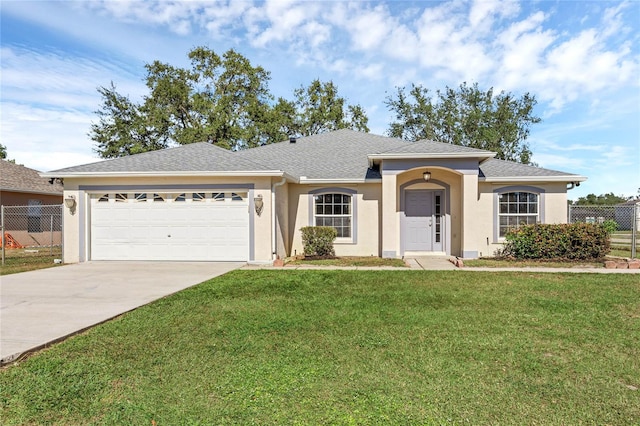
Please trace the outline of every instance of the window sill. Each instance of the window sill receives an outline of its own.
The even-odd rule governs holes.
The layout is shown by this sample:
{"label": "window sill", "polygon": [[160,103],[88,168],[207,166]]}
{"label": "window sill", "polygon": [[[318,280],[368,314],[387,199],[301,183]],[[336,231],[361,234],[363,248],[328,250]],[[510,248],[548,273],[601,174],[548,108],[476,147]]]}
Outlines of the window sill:
{"label": "window sill", "polygon": [[334,244],[339,245],[346,245],[355,244],[355,242],[350,238],[342,238],[340,239],[336,239],[334,242]]}

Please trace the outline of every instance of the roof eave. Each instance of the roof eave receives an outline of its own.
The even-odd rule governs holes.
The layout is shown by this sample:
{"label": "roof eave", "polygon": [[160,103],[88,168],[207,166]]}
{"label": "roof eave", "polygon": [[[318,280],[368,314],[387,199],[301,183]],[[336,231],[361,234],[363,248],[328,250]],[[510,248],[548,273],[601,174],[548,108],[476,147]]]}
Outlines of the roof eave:
{"label": "roof eave", "polygon": [[418,159],[463,159],[467,158],[478,159],[481,163],[496,156],[495,152],[466,153],[460,152],[458,153],[396,153],[370,154],[367,156],[370,167],[375,161],[386,160]]}
{"label": "roof eave", "polygon": [[585,182],[588,178],[583,176],[575,175],[565,175],[561,176],[559,175],[557,176],[534,176],[500,177],[491,177],[479,178],[479,182],[496,183],[525,182]]}
{"label": "roof eave", "polygon": [[299,184],[351,184],[374,183],[378,183],[382,182],[382,178],[368,179],[344,179],[340,178],[328,179],[310,179],[303,176],[299,179]]}
{"label": "roof eave", "polygon": [[96,178],[119,177],[190,177],[188,176],[200,177],[284,177],[283,176],[293,180],[293,178],[280,170],[261,170],[259,171],[170,171],[148,172],[64,172],[60,173],[52,172],[41,173],[40,176],[47,178]]}
{"label": "roof eave", "polygon": [[435,158],[439,159],[444,158],[471,158],[486,159],[495,157],[496,153],[491,152],[481,153],[471,153],[460,152],[456,153],[397,153],[375,154],[369,154],[368,157],[370,160],[399,159],[430,159]]}
{"label": "roof eave", "polygon": [[60,196],[64,195],[62,190],[58,191],[48,191],[30,190],[26,189],[6,188],[0,188],[0,192],[26,193],[30,194],[45,195]]}

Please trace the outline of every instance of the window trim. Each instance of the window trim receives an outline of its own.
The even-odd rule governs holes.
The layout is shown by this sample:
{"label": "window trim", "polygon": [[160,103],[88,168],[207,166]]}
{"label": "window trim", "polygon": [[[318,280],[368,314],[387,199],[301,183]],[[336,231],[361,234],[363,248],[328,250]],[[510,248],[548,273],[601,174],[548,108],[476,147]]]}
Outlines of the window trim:
{"label": "window trim", "polygon": [[309,203],[308,207],[309,217],[309,226],[315,226],[315,196],[331,194],[337,194],[346,195],[351,197],[351,238],[338,238],[335,240],[335,244],[357,244],[357,226],[358,222],[357,207],[357,191],[353,189],[340,187],[328,187],[326,188],[321,188],[309,191]]}
{"label": "window trim", "polygon": [[545,223],[545,194],[546,192],[544,188],[529,186],[507,186],[494,189],[494,210],[493,214],[494,228],[493,237],[494,243],[504,243],[505,238],[500,236],[500,196],[507,193],[522,192],[531,193],[538,196],[538,223]]}

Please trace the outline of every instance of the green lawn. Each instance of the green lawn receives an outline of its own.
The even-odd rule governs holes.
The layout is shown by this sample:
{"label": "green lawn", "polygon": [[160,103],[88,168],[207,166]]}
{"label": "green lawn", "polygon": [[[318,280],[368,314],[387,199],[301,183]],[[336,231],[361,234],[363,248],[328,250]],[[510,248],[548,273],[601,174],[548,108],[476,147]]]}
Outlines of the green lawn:
{"label": "green lawn", "polygon": [[629,275],[399,271],[324,271],[240,270],[192,288],[122,316],[2,370],[0,374],[0,416],[4,424],[125,424],[145,425],[220,424],[640,424],[640,280],[638,275]]}
{"label": "green lawn", "polygon": [[16,273],[48,268],[61,265],[54,262],[55,259],[61,259],[62,254],[60,245],[52,248],[48,247],[17,249],[6,249],[5,254],[5,261],[4,265],[0,264],[0,275],[7,275]]}

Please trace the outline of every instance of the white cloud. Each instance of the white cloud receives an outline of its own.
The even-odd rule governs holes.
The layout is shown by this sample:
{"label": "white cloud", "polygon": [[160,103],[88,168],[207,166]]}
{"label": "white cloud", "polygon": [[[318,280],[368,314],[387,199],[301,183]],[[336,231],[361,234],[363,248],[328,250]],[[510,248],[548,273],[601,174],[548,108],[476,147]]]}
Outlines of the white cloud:
{"label": "white cloud", "polygon": [[475,31],[486,32],[490,31],[496,18],[513,16],[519,12],[519,4],[514,1],[492,0],[474,0],[469,13],[469,22],[471,26]]}
{"label": "white cloud", "polygon": [[93,114],[77,110],[68,110],[50,109],[45,107],[31,106],[3,101],[2,125],[0,133],[3,144],[7,147],[8,157],[28,167],[43,171],[61,168],[85,162],[96,161],[96,155],[91,154],[93,143],[87,135],[91,121],[95,119]]}

